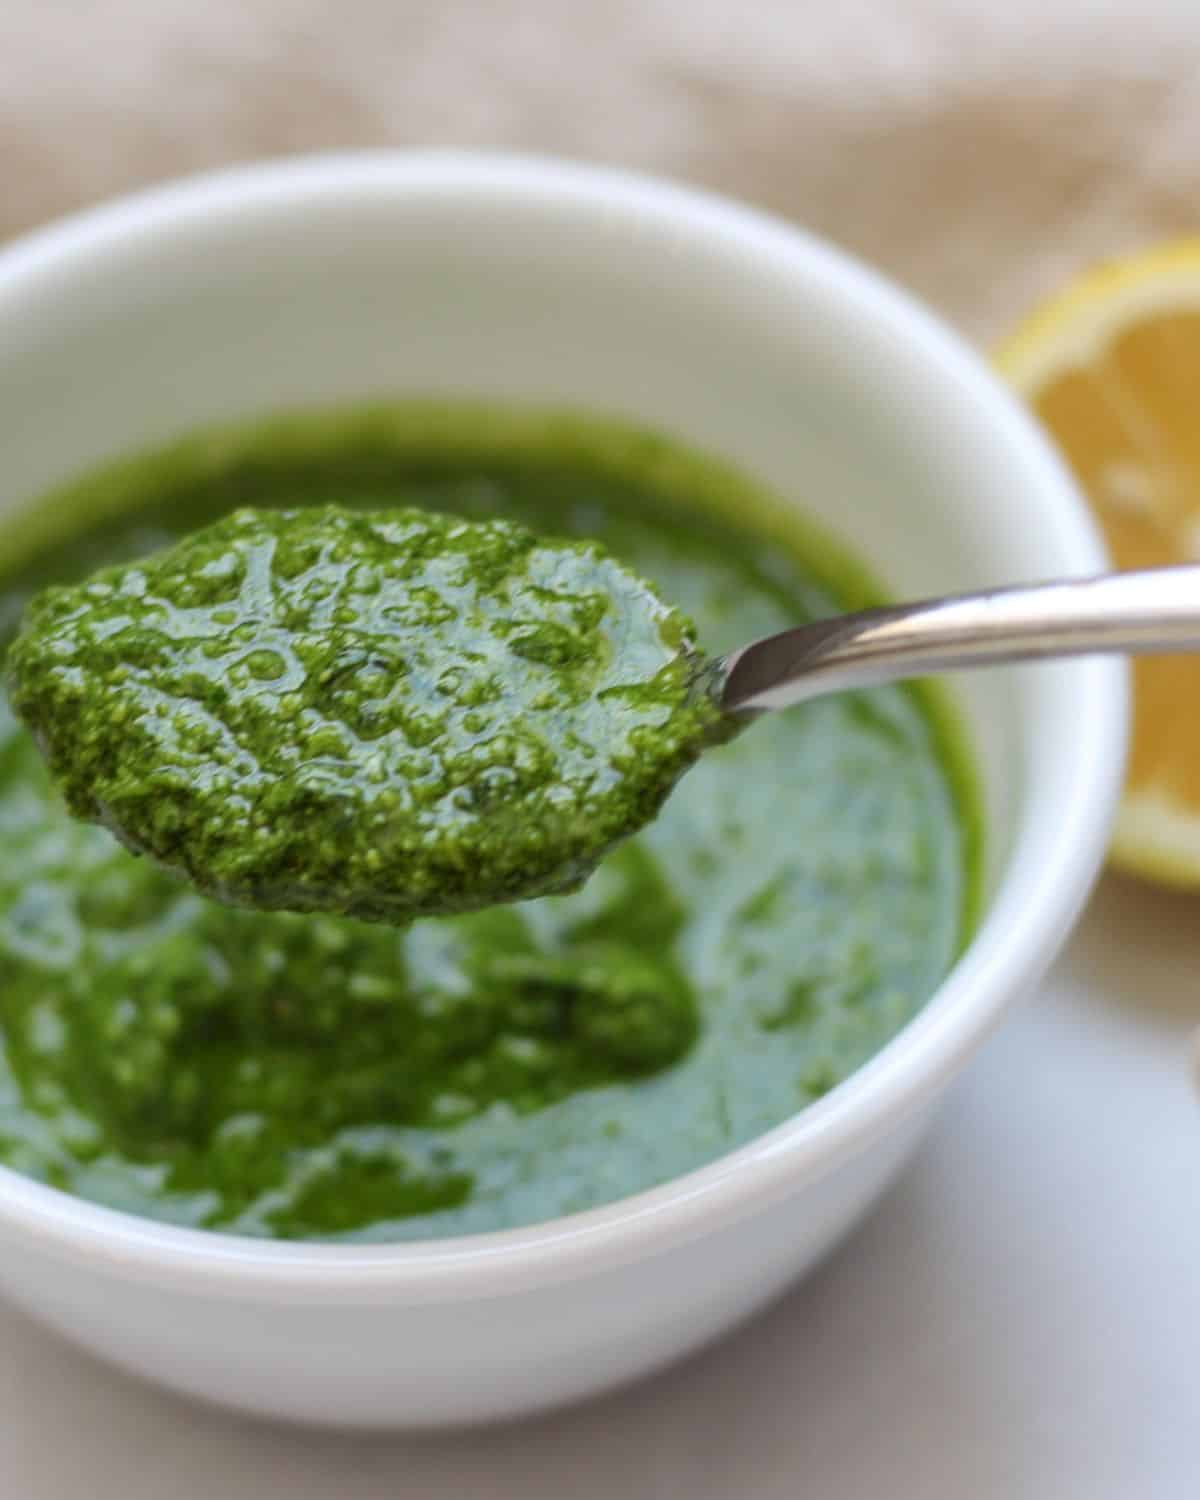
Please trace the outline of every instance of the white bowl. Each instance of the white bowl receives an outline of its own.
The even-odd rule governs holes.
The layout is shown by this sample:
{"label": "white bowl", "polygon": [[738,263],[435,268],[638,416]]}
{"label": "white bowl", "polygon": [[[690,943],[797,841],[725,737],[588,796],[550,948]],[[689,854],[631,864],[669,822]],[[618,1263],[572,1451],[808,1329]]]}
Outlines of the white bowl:
{"label": "white bowl", "polygon": [[[1025,415],[984,366],[932,317],[870,272],[800,231],[733,204],[642,177],[549,162],[446,152],[325,158],[221,173],[128,199],[27,238],[0,254],[0,451],[8,512],[83,468],[219,420],[390,394],[458,394],[538,401],[625,415],[726,456],[835,529],[902,595],[1102,569],[1104,548],[1068,476]],[[881,1053],[823,1100],[743,1148],[664,1186],[577,1216],[503,1233],[392,1247],[270,1243],[166,1226],[91,1205],[0,1168],[0,1282],[15,1301],[97,1353],[176,1389],[250,1411],[327,1424],[434,1424],[515,1415],[597,1391],[689,1351],[757,1309],[807,1268],[862,1215],[912,1150],[937,1100],[1008,1006],[1036,982],[1065,938],[1099,866],[1120,781],[1127,717],[1124,668],[1108,660],[963,678],[960,695],[983,770],[991,835],[986,917],[966,954],[917,1018]]]}

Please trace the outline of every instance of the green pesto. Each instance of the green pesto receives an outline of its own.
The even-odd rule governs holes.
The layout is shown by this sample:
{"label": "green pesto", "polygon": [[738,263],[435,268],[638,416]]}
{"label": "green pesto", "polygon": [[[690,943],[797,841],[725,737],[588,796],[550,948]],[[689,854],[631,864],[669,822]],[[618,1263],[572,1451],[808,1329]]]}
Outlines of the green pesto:
{"label": "green pesto", "polygon": [[12,706],[40,743],[69,807],[223,902],[268,910],[323,911],[397,923],[576,889],[612,847],[654,817],[675,782],[717,734],[722,716],[704,681],[690,623],[597,542],[544,540],[511,519],[470,520],[415,508],[362,512],[321,505],[299,510],[239,510],[149,558],[105,568],[80,583],[51,586],[31,601],[7,661]]}
{"label": "green pesto", "polygon": [[[395,928],[337,916],[255,911],[220,905],[120,846],[104,828],[75,820],[56,796],[34,741],[0,701],[0,1160],[30,1175],[103,1203],[169,1221],[259,1235],[390,1241],[509,1227],[593,1206],[666,1180],[748,1141],[833,1087],[903,1027],[941,979],[968,930],[977,888],[979,829],[968,766],[928,693],[889,687],[775,714],[699,761],[649,826],[614,851],[580,892]],[[208,436],[98,474],[6,527],[0,637],[10,634],[32,593],[148,554],[246,504],[263,509],[332,504],[370,512],[412,506],[478,520],[502,517],[546,535],[601,539],[612,555],[684,608],[713,652],[832,608],[874,601],[854,570],[739,475],[642,432],[578,418],[415,406],[292,419],[250,432]]]}

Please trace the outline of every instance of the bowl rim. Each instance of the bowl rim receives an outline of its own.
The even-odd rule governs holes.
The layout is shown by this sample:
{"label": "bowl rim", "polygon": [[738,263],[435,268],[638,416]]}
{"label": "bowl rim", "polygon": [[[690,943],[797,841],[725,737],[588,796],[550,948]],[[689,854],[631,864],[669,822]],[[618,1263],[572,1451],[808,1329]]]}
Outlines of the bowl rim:
{"label": "bowl rim", "polygon": [[[1068,769],[1053,845],[1027,877],[1019,906],[1011,898],[1019,850],[1015,850],[969,946],[917,1016],[891,1041],[828,1095],[756,1139],[667,1183],[580,1213],[523,1227],[428,1241],[354,1245],[263,1240],[166,1224],[85,1201],[0,1165],[0,1230],[20,1233],[48,1255],[102,1265],[114,1274],[220,1294],[278,1299],[438,1301],[524,1290],[620,1265],[749,1216],[828,1173],[933,1097],[982,1040],[1023,986],[1037,979],[1060,945],[1099,870],[1122,781],[1128,717],[1127,671],[1116,659],[1072,663],[1074,735],[1057,749]],[[190,225],[218,210],[232,220],[265,207],[347,203],[363,196],[502,195],[567,210],[628,216],[642,232],[666,236],[677,255],[687,241],[736,243],[739,254],[818,290],[847,322],[885,328],[908,359],[914,383],[951,393],[985,423],[1039,500],[1056,547],[1079,571],[1104,569],[1108,562],[1100,534],[1073,480],[1033,421],[974,352],[925,308],[878,273],[804,230],[724,197],[624,169],[495,152],[436,149],[339,153],[254,163],[182,179],[76,214],[0,249],[0,319],[44,278],[68,275],[152,233],[186,235]]]}

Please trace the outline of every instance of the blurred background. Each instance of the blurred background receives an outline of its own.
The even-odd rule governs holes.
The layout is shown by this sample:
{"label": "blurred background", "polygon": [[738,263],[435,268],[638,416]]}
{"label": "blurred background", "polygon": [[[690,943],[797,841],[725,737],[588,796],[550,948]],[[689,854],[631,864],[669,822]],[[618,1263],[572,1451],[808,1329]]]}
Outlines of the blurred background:
{"label": "blurred background", "polygon": [[143,182],[247,158],[338,147],[455,143],[551,152],[653,168],[746,197],[817,229],[882,266],[936,305],[976,340],[989,341],[1083,264],[1195,225],[1200,170],[1200,25],[1193,0],[840,0],[832,6],[788,0],[317,0],[0,0],[0,238]]}

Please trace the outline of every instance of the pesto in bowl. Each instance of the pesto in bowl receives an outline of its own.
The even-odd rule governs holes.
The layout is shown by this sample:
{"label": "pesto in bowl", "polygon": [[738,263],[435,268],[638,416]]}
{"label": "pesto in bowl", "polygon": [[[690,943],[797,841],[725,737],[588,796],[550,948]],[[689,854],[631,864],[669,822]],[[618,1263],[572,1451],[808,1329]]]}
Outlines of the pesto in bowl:
{"label": "pesto in bowl", "polygon": [[[391,929],[342,915],[240,910],[212,901],[121,846],[105,829],[76,822],[55,794],[30,735],[0,706],[0,1160],[76,1194],[155,1218],[258,1235],[396,1240],[512,1227],[603,1203],[684,1173],[767,1130],[844,1079],[914,1015],[954,960],[969,920],[979,833],[968,774],[945,718],[924,689],[896,687],[812,703],[765,719],[697,764],[648,828],[615,851],[580,892]],[[600,543],[684,610],[710,653],[865,599],[854,575],[745,481],[653,437],[584,420],[411,408],[294,421],[195,441],[97,475],[55,499],[56,535],[11,532],[15,562],[0,584],[0,627],[8,636],[37,588],[78,583],[98,566],[124,566],[245,505],[269,511],[333,505],[362,513],[419,509]]]}

